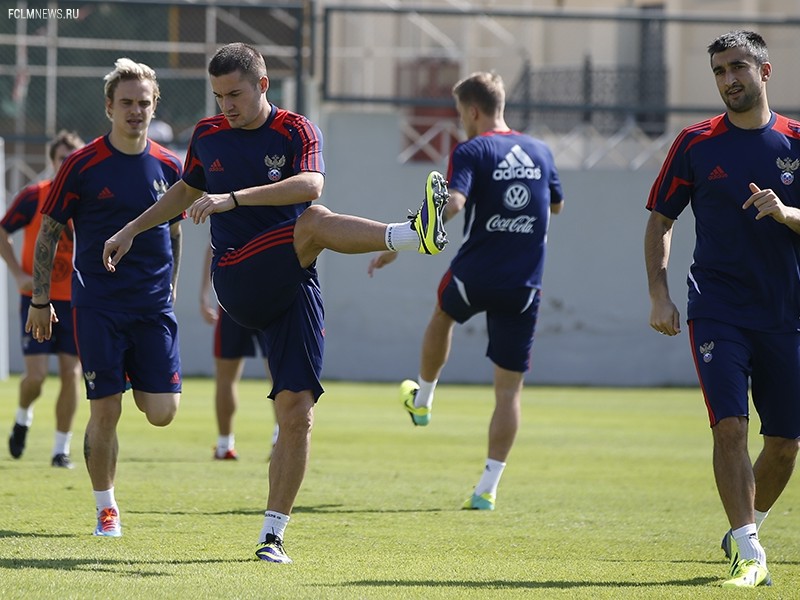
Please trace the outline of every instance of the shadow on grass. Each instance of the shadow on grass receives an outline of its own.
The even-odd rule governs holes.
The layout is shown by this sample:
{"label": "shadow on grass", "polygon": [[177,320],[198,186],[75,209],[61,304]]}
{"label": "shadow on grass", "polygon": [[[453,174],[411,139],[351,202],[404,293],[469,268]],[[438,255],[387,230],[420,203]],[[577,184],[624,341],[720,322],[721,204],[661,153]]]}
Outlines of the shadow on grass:
{"label": "shadow on grass", "polygon": [[343,586],[400,588],[414,587],[492,589],[541,589],[614,588],[643,588],[669,586],[694,587],[707,585],[715,582],[719,582],[719,578],[700,577],[684,580],[672,580],[653,582],[611,581],[605,582],[577,581],[509,581],[505,580],[465,581],[415,580],[407,581],[385,580],[366,580],[345,582]]}
{"label": "shadow on grass", "polygon": [[[298,506],[293,508],[292,514],[391,514],[453,512],[457,512],[457,509],[425,508],[417,509],[395,508],[348,508],[340,504],[328,504],[330,505]],[[126,514],[189,515],[224,516],[238,515],[242,516],[263,515],[265,508],[247,508],[245,509],[233,509],[221,511],[213,511],[193,510],[189,511],[167,510],[149,510],[145,511],[125,510]]]}
{"label": "shadow on grass", "polygon": [[175,572],[158,569],[158,565],[174,565],[185,566],[191,564],[204,564],[217,565],[227,563],[241,563],[241,560],[221,559],[165,561],[141,561],[126,559],[98,559],[94,558],[78,559],[65,558],[49,559],[16,559],[0,558],[0,569],[32,569],[87,572],[105,572],[118,575],[132,575],[138,577],[155,577],[174,576]]}
{"label": "shadow on grass", "polygon": [[7,530],[0,530],[0,538],[20,537],[22,538],[26,537],[39,538],[71,538],[78,537],[73,534],[45,533],[22,532]]}

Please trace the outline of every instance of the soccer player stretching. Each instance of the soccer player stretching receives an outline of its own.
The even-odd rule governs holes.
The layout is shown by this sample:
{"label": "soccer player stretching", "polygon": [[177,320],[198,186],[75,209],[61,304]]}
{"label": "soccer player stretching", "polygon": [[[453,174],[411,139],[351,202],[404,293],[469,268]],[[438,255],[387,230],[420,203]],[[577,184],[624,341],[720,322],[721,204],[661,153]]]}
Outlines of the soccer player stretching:
{"label": "soccer player stretching", "polygon": [[[504,121],[505,92],[502,80],[497,74],[478,72],[457,83],[453,89],[457,109],[468,140],[455,148],[450,160],[448,175],[451,198],[445,213],[446,220],[465,209],[464,241],[438,287],[438,303],[424,334],[418,381],[406,380],[401,385],[401,401],[415,426],[426,426],[430,422],[434,390],[448,357],[455,323],[461,324],[479,313],[485,313],[489,338],[487,355],[494,365],[495,407],[489,428],[488,455],[481,478],[462,508],[481,510],[494,510],[498,485],[520,424],[522,391],[525,373],[529,368],[540,297],[550,214],[558,214],[563,206],[562,188],[550,149],[541,141],[510,129]],[[396,259],[395,255],[383,253],[371,260],[369,274]]]}
{"label": "soccer player stretching", "polygon": [[[727,112],[685,128],[674,142],[648,197],[647,207],[651,212],[645,232],[645,257],[651,302],[650,327],[667,336],[680,334],[680,315],[668,291],[667,272],[673,223],[690,202],[696,221],[694,260],[688,276],[688,323],[689,341],[709,417],[713,440],[713,469],[718,491],[731,528],[721,544],[731,562],[724,586],[754,587],[772,582],[757,530],[791,478],[800,444],[800,198],[800,124],[769,110],[766,87],[772,73],[766,45],[759,33],[735,30],[716,39],[708,47],[711,69]],[[753,402],[760,419],[763,448],[753,465],[748,455],[749,386],[752,390]]]}
{"label": "soccer player stretching", "polygon": [[273,380],[271,393],[280,430],[270,464],[267,507],[256,553],[259,559],[277,563],[291,562],[283,547],[284,531],[308,464],[314,405],[323,392],[320,381],[324,335],[322,298],[316,270],[316,258],[325,248],[344,253],[363,253],[388,249],[437,254],[447,242],[440,217],[447,200],[447,186],[441,175],[435,172],[428,175],[424,203],[412,220],[389,225],[353,216],[337,214],[313,202],[321,196],[324,180],[322,137],[317,127],[304,116],[276,107],[267,100],[269,81],[264,59],[256,49],[240,42],[220,47],[209,63],[210,84],[222,113],[199,121],[195,128],[186,157],[184,177],[154,207],[107,240],[103,258],[106,268],[113,271],[130,247],[135,236],[185,209],[196,224],[210,217],[213,250],[212,281],[219,302],[235,321],[246,327],[263,330],[268,340],[268,361]]}
{"label": "soccer player stretching", "polygon": [[104,242],[112,233],[151,206],[182,174],[180,159],[146,137],[159,97],[159,89],[153,69],[122,57],[105,79],[105,105],[112,131],[71,154],[62,164],[43,209],[42,227],[37,239],[33,275],[33,293],[26,328],[36,340],[49,339],[56,314],[50,302],[52,259],[65,224],[71,219],[75,230],[74,271],[72,289],[72,314],[58,314],[59,321],[72,318],[91,411],[84,438],[84,455],[94,492],[97,511],[96,536],[119,537],[122,532],[114,488],[118,449],[116,428],[122,412],[122,395],[129,380],[136,405],[154,426],[168,426],[176,413],[180,399],[181,377],[177,324],[173,311],[173,290],[178,273],[181,214],[172,224],[162,221],[141,237],[130,250],[128,263],[116,272],[109,272],[101,265]]}

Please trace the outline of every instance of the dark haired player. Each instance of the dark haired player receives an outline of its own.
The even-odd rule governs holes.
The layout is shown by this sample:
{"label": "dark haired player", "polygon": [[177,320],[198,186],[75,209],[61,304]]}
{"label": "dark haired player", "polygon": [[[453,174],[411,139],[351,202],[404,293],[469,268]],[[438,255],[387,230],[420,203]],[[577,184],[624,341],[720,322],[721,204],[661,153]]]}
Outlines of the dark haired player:
{"label": "dark haired player", "polygon": [[[758,33],[737,30],[716,38],[708,47],[712,72],[727,112],[685,128],[675,140],[650,193],[646,207],[651,211],[645,234],[645,257],[651,302],[650,327],[667,336],[680,334],[680,315],[668,292],[667,271],[673,223],[690,203],[697,223],[694,259],[688,278],[688,320],[689,340],[708,414],[713,438],[713,468],[718,491],[731,528],[723,540],[723,548],[732,561],[724,586],[749,587],[771,584],[764,551],[757,531],[790,479],[800,444],[800,210],[800,123],[770,111],[767,99],[767,83],[772,73],[765,42]],[[761,424],[764,447],[753,465],[748,454],[749,387]]]}
{"label": "dark haired player", "polygon": [[447,243],[440,216],[447,200],[447,186],[441,175],[433,171],[427,178],[424,204],[411,221],[388,225],[358,217],[334,213],[320,204],[311,204],[321,196],[324,180],[321,132],[307,117],[276,107],[267,100],[269,81],[264,59],[254,47],[235,42],[218,49],[209,64],[210,83],[222,113],[202,120],[195,127],[186,159],[184,177],[153,208],[107,240],[103,259],[105,267],[113,271],[139,233],[188,208],[188,215],[197,223],[211,216],[212,280],[219,303],[239,325],[263,331],[267,339],[274,405],[280,431],[270,464],[267,507],[256,554],[261,561],[291,563],[283,548],[284,531],[307,467],[315,404],[323,391],[320,381],[324,340],[323,307],[315,260],[324,249],[351,254],[387,249],[437,254]]}

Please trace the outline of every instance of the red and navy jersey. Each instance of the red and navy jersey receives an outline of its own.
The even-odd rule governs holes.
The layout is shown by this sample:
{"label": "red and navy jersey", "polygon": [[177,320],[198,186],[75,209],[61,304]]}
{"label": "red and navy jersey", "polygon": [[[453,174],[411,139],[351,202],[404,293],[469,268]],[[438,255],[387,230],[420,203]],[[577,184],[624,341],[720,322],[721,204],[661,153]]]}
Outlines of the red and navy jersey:
{"label": "red and navy jersey", "polygon": [[800,235],[769,217],[756,220],[757,209],[753,206],[743,211],[742,206],[751,194],[749,184],[754,183],[761,189],[772,189],[785,205],[800,209],[800,123],[775,113],[764,128],[749,130],[736,128],[724,114],[685,128],[675,140],[649,195],[647,207],[675,220],[690,202],[695,218],[696,239],[693,260],[688,277],[689,297],[687,318],[709,318],[750,329],[769,332],[800,331]]}
{"label": "red and navy jersey", "polygon": [[550,204],[562,202],[563,195],[558,173],[549,147],[542,141],[515,131],[502,132],[490,131],[457,145],[450,158],[447,177],[449,188],[460,192],[467,198],[464,211],[464,240],[451,265],[451,271],[462,282],[494,289],[512,289],[522,287],[541,288],[546,248],[546,238],[550,215]]}
{"label": "red and navy jersey", "polygon": [[63,163],[55,179],[42,211],[61,224],[72,218],[75,235],[75,246],[72,297],[73,306],[86,306],[123,312],[146,313],[171,311],[171,281],[173,262],[168,223],[164,223],[137,235],[130,250],[113,273],[107,272],[102,261],[103,248],[106,240],[156,202],[181,177],[181,161],[172,152],[149,140],[143,153],[136,155],[123,154],[111,145],[106,135],[70,154]]}
{"label": "red and navy jersey", "polygon": [[[272,106],[269,117],[261,127],[251,130],[230,127],[226,118],[221,114],[201,120],[195,127],[186,158],[183,179],[191,187],[211,193],[223,193],[277,182],[304,171],[325,172],[322,151],[322,135],[318,128],[304,116]],[[211,215],[211,239],[214,250],[214,265],[221,254],[231,249],[237,249],[268,228],[299,216],[311,203],[301,203],[287,206],[241,206],[233,210]]]}

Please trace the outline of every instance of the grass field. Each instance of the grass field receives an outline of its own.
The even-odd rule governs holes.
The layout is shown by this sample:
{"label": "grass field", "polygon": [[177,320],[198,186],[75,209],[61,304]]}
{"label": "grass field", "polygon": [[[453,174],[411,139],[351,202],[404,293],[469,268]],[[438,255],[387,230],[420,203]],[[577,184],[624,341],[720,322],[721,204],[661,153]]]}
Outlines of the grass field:
{"label": "grass field", "polygon": [[[481,473],[492,401],[489,386],[440,386],[432,422],[428,428],[413,428],[396,400],[396,386],[329,382],[318,408],[310,466],[287,532],[286,547],[295,564],[282,566],[258,562],[253,553],[263,514],[272,417],[263,382],[244,380],[237,429],[238,462],[213,462],[210,455],[216,438],[210,380],[187,379],[177,420],[165,430],[149,427],[128,396],[120,428],[120,458],[116,489],[125,532],[121,539],[93,538],[94,509],[90,483],[82,463],[82,435],[89,408],[83,401],[77,418],[72,452],[78,468],[70,472],[49,467],[54,379],[39,402],[24,457],[13,461],[3,446],[0,462],[0,598],[145,598],[149,599],[220,598],[386,599],[493,598],[788,598],[800,598],[800,483],[793,481],[761,530],[775,586],[756,590],[726,591],[718,587],[726,567],[718,543],[727,527],[711,476],[711,439],[698,390],[665,389],[526,388],[524,395],[524,424],[500,486],[497,510],[489,513],[458,510]],[[16,402],[17,378],[0,383],[3,428],[10,427]],[[761,448],[757,434],[752,435],[751,453]]]}

